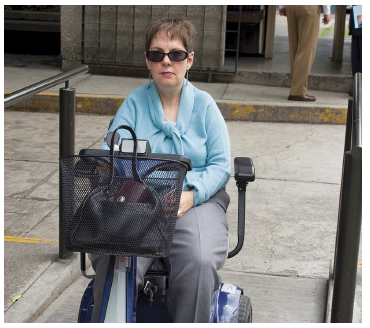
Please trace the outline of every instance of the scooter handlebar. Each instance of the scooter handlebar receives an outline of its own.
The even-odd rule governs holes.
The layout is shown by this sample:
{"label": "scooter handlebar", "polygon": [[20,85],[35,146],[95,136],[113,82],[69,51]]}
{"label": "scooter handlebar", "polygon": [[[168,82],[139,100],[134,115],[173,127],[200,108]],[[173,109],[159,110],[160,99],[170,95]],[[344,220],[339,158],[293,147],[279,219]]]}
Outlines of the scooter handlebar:
{"label": "scooter handlebar", "polygon": [[234,160],[234,170],[235,172],[234,176],[236,181],[240,183],[244,183],[253,182],[255,179],[255,170],[252,159],[247,157],[236,157]]}

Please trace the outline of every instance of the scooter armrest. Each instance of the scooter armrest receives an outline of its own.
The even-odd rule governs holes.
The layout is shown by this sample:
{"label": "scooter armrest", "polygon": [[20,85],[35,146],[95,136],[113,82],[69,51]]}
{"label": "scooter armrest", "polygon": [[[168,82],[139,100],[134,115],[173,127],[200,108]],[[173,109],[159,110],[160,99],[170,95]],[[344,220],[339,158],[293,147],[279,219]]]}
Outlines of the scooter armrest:
{"label": "scooter armrest", "polygon": [[252,159],[247,157],[235,157],[234,160],[234,177],[236,181],[241,183],[252,182],[255,180],[255,170]]}

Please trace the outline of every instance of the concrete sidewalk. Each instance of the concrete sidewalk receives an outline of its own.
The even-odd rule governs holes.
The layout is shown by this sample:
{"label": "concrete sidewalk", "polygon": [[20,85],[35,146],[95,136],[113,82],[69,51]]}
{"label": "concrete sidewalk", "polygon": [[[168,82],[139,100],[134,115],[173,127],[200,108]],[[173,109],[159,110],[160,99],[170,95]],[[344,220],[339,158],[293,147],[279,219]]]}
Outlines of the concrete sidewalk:
{"label": "concrete sidewalk", "polygon": [[[227,121],[232,147],[232,157],[247,156],[253,159],[256,170],[256,180],[247,187],[246,216],[246,237],[244,247],[238,256],[227,261],[220,273],[224,281],[241,286],[252,299],[254,322],[325,322],[329,272],[329,263],[333,258],[334,252],[345,126],[340,125],[245,122]],[[78,258],[66,261],[58,261],[58,219],[59,215],[58,198],[58,115],[54,113],[39,113],[16,111],[4,111],[5,141],[5,172],[4,219],[5,251],[4,302],[5,322],[59,321],[76,322],[81,292],[88,283],[88,279],[80,278]],[[76,150],[99,147],[110,120],[112,116],[76,115]],[[230,250],[236,245],[237,207],[237,192],[233,176],[226,187],[232,199],[228,212],[230,236]],[[55,317],[55,313],[66,312],[66,308],[73,312],[69,319]],[[356,304],[357,322],[361,321],[361,302]],[[14,304],[11,299],[17,295],[23,296]],[[45,309],[43,320],[40,316]]]}
{"label": "concrete sidewalk", "polygon": [[[194,82],[195,86],[210,93],[214,97],[227,121],[232,147],[232,157],[247,156],[253,159],[256,169],[256,181],[250,184],[247,190],[246,223],[246,237],[243,250],[235,258],[228,260],[220,273],[224,281],[241,286],[252,299],[255,322],[325,322],[328,290],[329,264],[334,256],[334,250],[343,154],[345,123],[348,95],[340,92],[312,91],[318,100],[314,103],[287,102],[289,88],[233,83],[206,83]],[[4,219],[5,251],[4,300],[5,322],[76,322],[81,293],[89,281],[79,275],[79,258],[62,261],[58,259],[59,179],[58,165],[59,135],[59,89],[63,84],[33,97],[4,112],[4,146],[5,172]],[[76,121],[76,152],[83,148],[95,148],[100,146],[109,122],[124,99],[130,91],[146,83],[146,79],[85,74],[71,80],[69,85],[77,89],[77,112]],[[5,65],[4,90],[6,94],[61,73],[58,64],[40,63]],[[233,176],[226,187],[232,199],[228,212],[231,250],[236,243],[237,209],[237,192]],[[361,269],[359,269],[358,290],[356,296],[354,322],[361,322]],[[13,304],[12,297],[21,295],[20,299]],[[70,317],[60,315],[70,311]]]}

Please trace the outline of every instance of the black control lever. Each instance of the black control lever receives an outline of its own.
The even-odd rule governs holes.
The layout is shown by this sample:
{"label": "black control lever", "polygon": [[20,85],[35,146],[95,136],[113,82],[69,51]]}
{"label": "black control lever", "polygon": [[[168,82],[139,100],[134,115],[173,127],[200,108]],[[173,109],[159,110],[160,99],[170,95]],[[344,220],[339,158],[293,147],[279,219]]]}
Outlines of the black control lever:
{"label": "black control lever", "polygon": [[229,258],[233,257],[239,253],[242,248],[244,242],[245,228],[245,198],[246,188],[249,182],[253,182],[255,179],[255,169],[253,164],[252,159],[245,157],[236,157],[234,160],[234,176],[238,190],[238,241],[237,245],[233,251],[229,252],[228,257]]}

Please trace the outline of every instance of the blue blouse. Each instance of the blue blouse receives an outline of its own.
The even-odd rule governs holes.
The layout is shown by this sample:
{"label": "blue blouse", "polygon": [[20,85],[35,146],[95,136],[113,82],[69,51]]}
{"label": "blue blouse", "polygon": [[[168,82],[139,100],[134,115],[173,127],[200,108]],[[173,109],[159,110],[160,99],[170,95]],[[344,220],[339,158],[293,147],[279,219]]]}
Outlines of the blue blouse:
{"label": "blue blouse", "polygon": [[[108,132],[112,132],[120,125],[127,125],[134,129],[138,139],[149,140],[152,152],[185,155],[191,159],[193,169],[187,173],[183,187],[183,191],[194,189],[194,206],[205,202],[227,183],[230,177],[230,143],[226,124],[214,100],[209,94],[194,87],[190,82],[186,85],[184,78],[177,118],[177,122],[165,121],[161,102],[155,82],[152,82],[132,91],[119,108]],[[118,130],[121,138],[132,138],[128,130]],[[105,134],[102,149],[109,149]]]}

